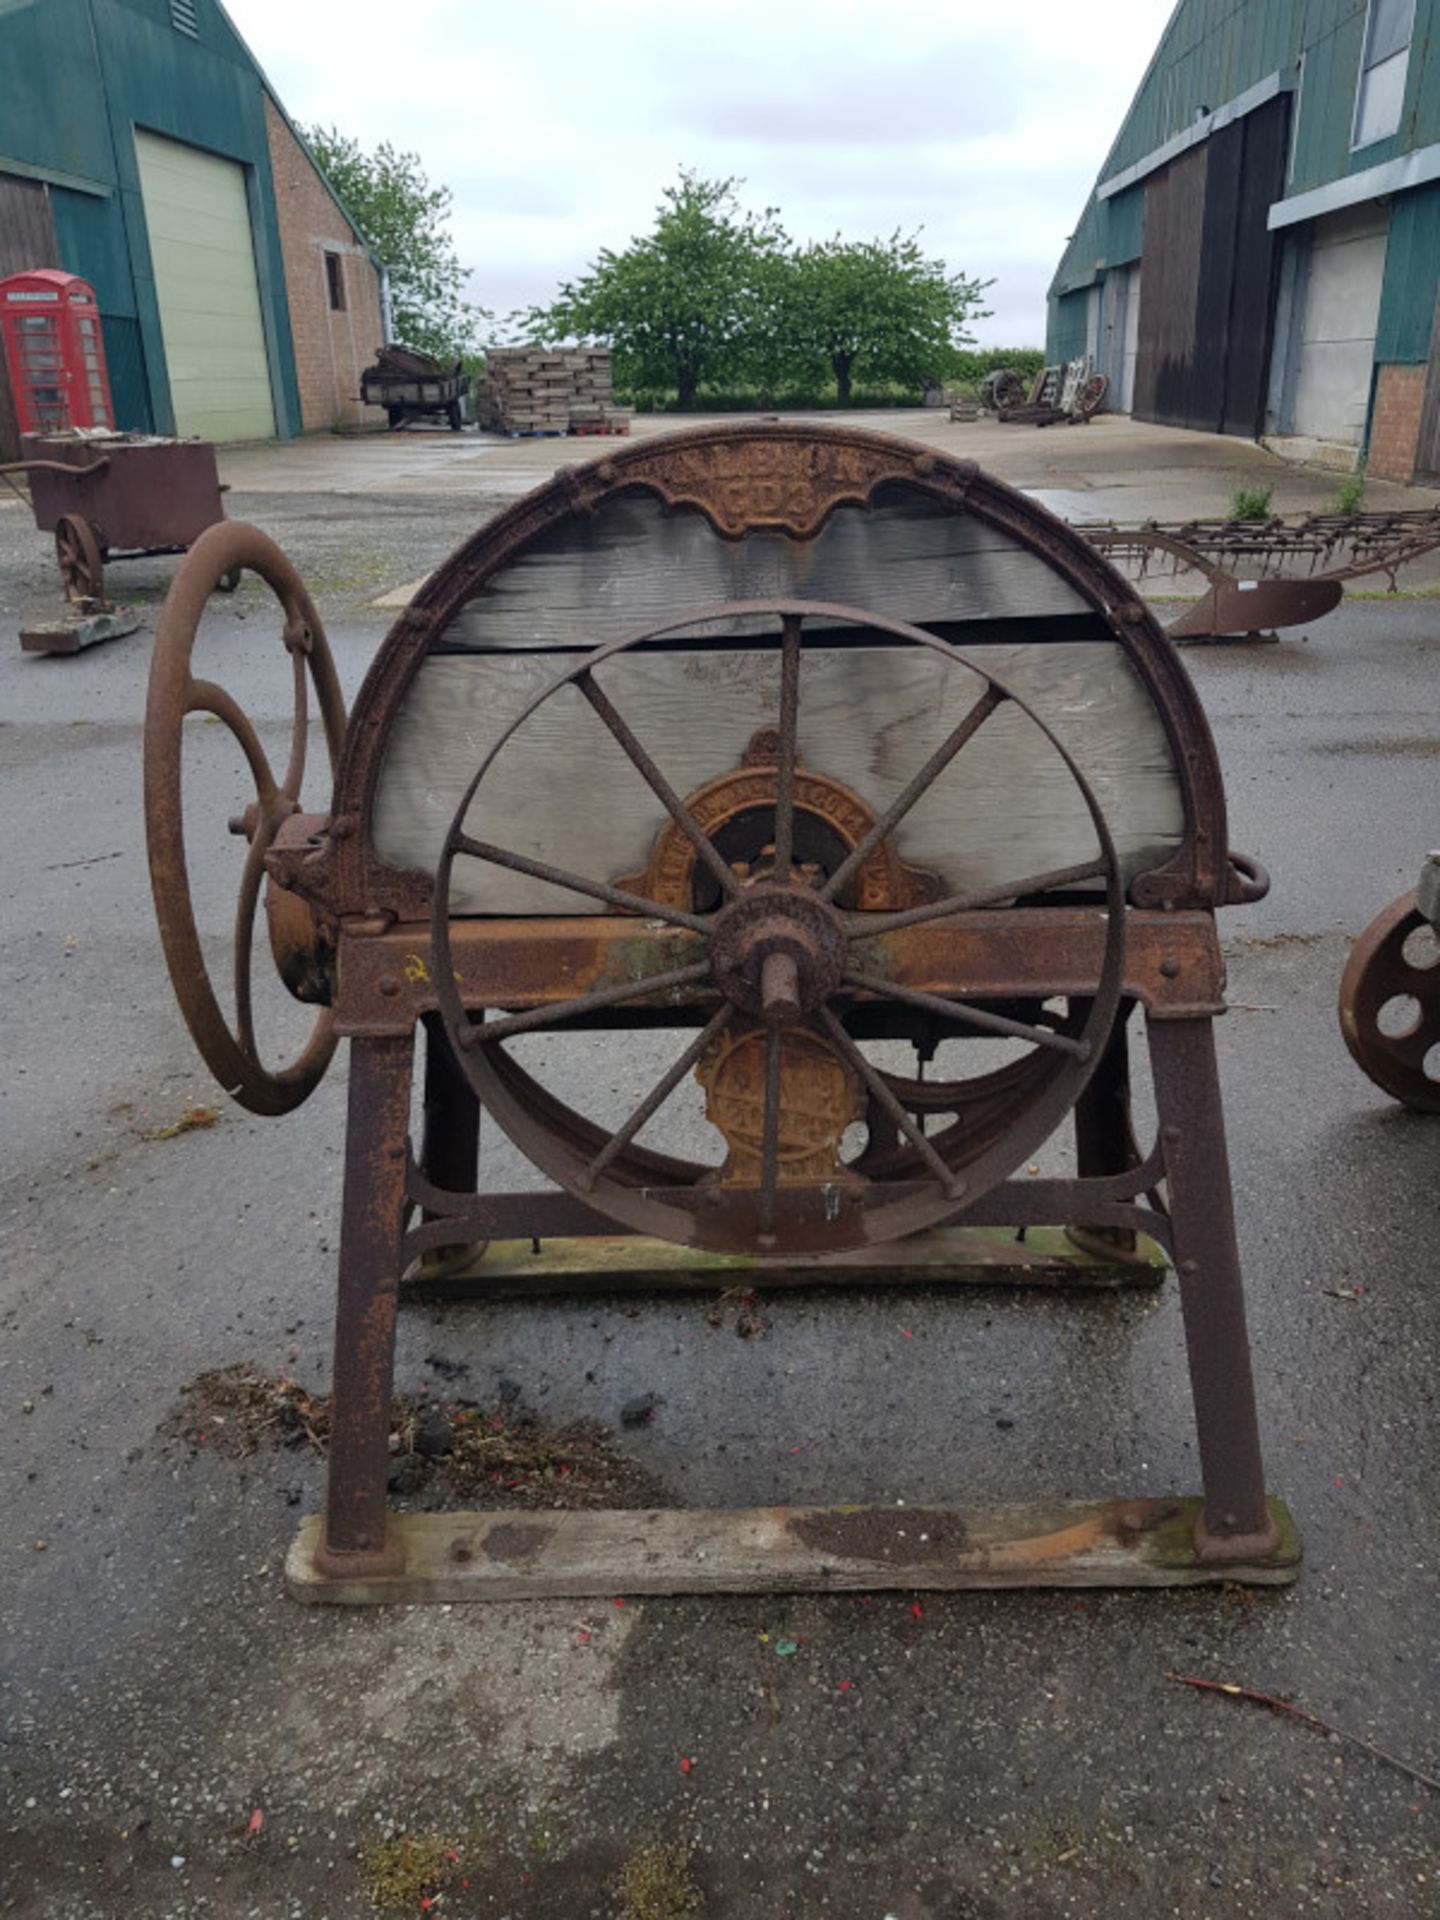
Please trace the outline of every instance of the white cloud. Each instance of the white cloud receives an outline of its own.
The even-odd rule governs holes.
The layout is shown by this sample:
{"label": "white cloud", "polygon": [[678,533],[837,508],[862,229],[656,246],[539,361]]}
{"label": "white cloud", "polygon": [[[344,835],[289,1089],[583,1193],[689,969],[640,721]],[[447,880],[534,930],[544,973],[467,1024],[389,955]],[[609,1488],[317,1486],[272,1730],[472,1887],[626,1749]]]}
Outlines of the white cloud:
{"label": "white cloud", "polygon": [[418,153],[429,176],[455,195],[454,236],[477,302],[500,311],[542,301],[605,247],[647,229],[660,192],[683,163],[709,175],[742,175],[748,204],[777,206],[797,239],[922,229],[925,246],[955,270],[996,279],[979,337],[1000,345],[1042,342],[1045,288],[1171,10],[1171,0],[1111,0],[1089,26],[1062,0],[1034,0],[1015,17],[965,0],[769,0],[731,0],[721,9],[666,0],[549,0],[543,10],[484,0],[320,0],[226,0],[228,11],[296,121],[332,124],[371,147],[384,138]]}

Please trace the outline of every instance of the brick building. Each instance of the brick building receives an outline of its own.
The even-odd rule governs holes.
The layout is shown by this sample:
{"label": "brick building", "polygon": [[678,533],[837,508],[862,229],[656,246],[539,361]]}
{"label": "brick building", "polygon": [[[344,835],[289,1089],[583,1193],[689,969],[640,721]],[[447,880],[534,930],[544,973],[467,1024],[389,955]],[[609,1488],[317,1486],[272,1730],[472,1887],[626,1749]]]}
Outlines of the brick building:
{"label": "brick building", "polygon": [[383,409],[362,407],[359,398],[360,375],[384,340],[381,276],[354,227],[274,97],[267,90],[264,103],[303,432],[385,420]]}
{"label": "brick building", "polygon": [[1049,359],[1088,354],[1110,377],[1114,401],[1141,419],[1262,439],[1277,450],[1349,469],[1362,459],[1381,478],[1440,484],[1440,0],[1179,0],[1057,270],[1049,295]]}
{"label": "brick building", "polygon": [[[381,274],[219,0],[11,0],[0,8],[0,276],[46,266],[80,275],[97,291],[117,426],[225,440],[263,439],[361,422],[358,375],[385,337]],[[14,412],[0,359],[0,460],[16,452]]]}

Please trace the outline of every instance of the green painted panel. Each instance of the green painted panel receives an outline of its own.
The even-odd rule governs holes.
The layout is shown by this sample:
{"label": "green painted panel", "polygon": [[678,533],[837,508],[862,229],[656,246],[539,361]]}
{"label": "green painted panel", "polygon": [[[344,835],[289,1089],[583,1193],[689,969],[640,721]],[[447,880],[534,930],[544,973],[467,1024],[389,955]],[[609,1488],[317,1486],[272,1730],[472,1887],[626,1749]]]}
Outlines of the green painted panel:
{"label": "green painted panel", "polygon": [[1440,0],[1417,0],[1415,28],[1412,44],[1410,68],[1407,77],[1406,101],[1400,137],[1404,151],[1440,142]]}
{"label": "green painted panel", "polygon": [[50,201],[61,265],[87,279],[95,289],[100,310],[116,425],[125,430],[153,431],[155,425],[141,347],[139,324],[135,316],[135,295],[120,201],[51,188]]}
{"label": "green painted panel", "polygon": [[123,431],[154,431],[154,424],[141,345],[139,324],[133,317],[102,314],[102,327],[116,426]]}
{"label": "green painted panel", "polygon": [[1114,267],[1139,258],[1142,250],[1145,187],[1143,182],[1103,203],[1107,215],[1104,254],[1108,267]]}
{"label": "green painted panel", "polygon": [[114,171],[100,70],[94,59],[88,0],[23,0],[0,7],[0,153],[33,166],[50,168],[100,182],[113,183]]}
{"label": "green painted panel", "polygon": [[93,285],[100,308],[106,313],[134,315],[134,291],[121,208],[115,196],[105,199],[52,187],[49,195],[52,217],[60,253],[60,263],[68,270],[79,274]]}
{"label": "green painted panel", "polygon": [[1089,294],[1086,289],[1065,295],[1052,303],[1050,325],[1047,331],[1046,360],[1051,364],[1083,356],[1086,352]]}
{"label": "green painted panel", "polygon": [[1390,236],[1375,352],[1377,362],[1425,363],[1428,359],[1440,280],[1440,182],[1397,197],[1391,211]]}

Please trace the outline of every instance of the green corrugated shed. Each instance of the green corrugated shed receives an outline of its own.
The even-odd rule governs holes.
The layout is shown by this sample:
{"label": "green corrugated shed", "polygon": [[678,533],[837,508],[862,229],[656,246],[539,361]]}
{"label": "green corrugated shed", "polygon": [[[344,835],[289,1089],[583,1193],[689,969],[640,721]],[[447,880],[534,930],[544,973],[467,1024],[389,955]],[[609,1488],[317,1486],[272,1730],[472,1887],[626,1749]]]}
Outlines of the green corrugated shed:
{"label": "green corrugated shed", "polygon": [[1047,361],[1053,363],[1077,358],[1085,355],[1087,340],[1087,312],[1089,301],[1088,289],[1062,295],[1053,305],[1052,321],[1047,337]]}
{"label": "green corrugated shed", "polygon": [[1433,322],[1440,290],[1440,181],[1397,197],[1392,208],[1386,270],[1377,334],[1375,354],[1377,362],[1424,363],[1430,355]]}
{"label": "green corrugated shed", "polygon": [[12,0],[0,5],[0,166],[47,179],[60,259],[55,263],[92,281],[101,306],[118,423],[166,432],[174,425],[135,150],[137,126],[238,163],[245,171],[277,429],[283,436],[298,432],[301,418],[275,206],[260,72],[217,0],[193,0],[195,35],[176,24],[188,13],[164,0]]}
{"label": "green corrugated shed", "polygon": [[[1202,108],[1213,112],[1279,72],[1299,68],[1287,198],[1440,141],[1440,0],[1417,0],[1400,131],[1354,152],[1350,145],[1367,10],[1366,0],[1180,0],[1102,168],[1096,185],[1136,164],[1192,125]],[[1440,233],[1432,186],[1395,196],[1376,359],[1423,361],[1427,356],[1435,309]],[[1069,294],[1137,253],[1143,182],[1104,202],[1090,195],[1052,281],[1049,358],[1057,358],[1060,329],[1073,338],[1073,323],[1060,315]]]}

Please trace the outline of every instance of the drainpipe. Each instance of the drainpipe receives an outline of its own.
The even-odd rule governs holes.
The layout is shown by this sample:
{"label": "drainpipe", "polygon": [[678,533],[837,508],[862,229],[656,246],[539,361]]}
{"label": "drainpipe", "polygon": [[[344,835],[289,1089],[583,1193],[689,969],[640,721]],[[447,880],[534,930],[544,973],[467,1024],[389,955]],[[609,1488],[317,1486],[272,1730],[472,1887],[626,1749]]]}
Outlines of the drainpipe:
{"label": "drainpipe", "polygon": [[382,327],[382,344],[387,345],[392,343],[394,339],[389,270],[382,265],[379,269],[379,290]]}

